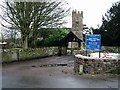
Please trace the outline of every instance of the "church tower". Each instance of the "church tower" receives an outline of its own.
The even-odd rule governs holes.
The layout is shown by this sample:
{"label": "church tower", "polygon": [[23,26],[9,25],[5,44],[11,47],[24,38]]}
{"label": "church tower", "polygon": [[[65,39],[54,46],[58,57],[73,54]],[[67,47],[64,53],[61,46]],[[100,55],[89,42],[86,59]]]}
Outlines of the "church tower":
{"label": "church tower", "polygon": [[[83,41],[83,11],[79,12],[80,11],[76,12],[78,11],[72,11],[72,30],[71,30],[77,37]],[[81,43],[81,48],[83,48],[83,43]]]}

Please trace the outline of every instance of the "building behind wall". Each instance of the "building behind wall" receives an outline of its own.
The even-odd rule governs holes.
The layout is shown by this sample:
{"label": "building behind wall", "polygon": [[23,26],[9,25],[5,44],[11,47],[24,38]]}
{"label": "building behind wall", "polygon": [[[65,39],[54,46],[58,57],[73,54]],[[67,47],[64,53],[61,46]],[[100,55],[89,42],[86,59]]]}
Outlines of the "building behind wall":
{"label": "building behind wall", "polygon": [[[72,26],[71,30],[73,33],[74,34],[80,39],[83,41],[83,12],[81,11],[82,12],[76,11],[72,11]],[[78,42],[69,42],[68,47],[75,48],[80,48],[82,49],[83,47],[83,42],[81,42],[81,46],[79,47],[79,46]]]}

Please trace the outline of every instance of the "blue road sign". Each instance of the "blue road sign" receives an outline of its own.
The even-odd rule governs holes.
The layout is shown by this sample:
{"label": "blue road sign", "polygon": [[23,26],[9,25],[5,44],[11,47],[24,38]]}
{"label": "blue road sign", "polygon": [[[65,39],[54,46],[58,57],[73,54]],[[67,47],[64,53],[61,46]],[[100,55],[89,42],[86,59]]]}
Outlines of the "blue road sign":
{"label": "blue road sign", "polygon": [[101,48],[101,35],[97,34],[93,34],[95,35],[86,35],[86,50],[95,50],[99,51]]}

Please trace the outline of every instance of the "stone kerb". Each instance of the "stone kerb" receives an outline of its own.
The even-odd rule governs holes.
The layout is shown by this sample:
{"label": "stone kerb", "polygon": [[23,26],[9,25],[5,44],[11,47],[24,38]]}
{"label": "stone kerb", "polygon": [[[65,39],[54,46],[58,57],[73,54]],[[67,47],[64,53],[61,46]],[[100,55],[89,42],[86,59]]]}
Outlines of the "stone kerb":
{"label": "stone kerb", "polygon": [[[117,70],[119,67],[118,62],[120,59],[120,58],[118,59],[104,58],[98,58],[85,56],[78,54],[76,55],[75,56],[74,66],[74,70],[76,73],[80,73],[93,74],[102,74],[109,73],[113,70]],[[80,71],[83,70],[82,72]]]}

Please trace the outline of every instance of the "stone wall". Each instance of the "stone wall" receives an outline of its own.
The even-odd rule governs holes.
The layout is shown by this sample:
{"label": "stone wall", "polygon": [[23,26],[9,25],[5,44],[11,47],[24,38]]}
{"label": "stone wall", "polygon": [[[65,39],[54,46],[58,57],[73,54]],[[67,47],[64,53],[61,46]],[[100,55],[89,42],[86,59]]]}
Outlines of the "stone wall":
{"label": "stone wall", "polygon": [[[95,74],[103,74],[112,72],[114,70],[119,70],[119,66],[118,62],[120,59],[110,59],[96,58],[79,55],[76,55],[75,58],[76,58],[74,64],[74,69],[76,73],[80,73]],[[80,66],[83,66],[83,72],[80,72]],[[118,74],[118,71],[117,72]]]}
{"label": "stone wall", "polygon": [[[5,49],[3,53],[2,51],[2,63],[7,62],[19,61],[26,60],[34,59],[44,57],[57,55],[59,51],[58,48],[59,47],[46,47],[42,48],[34,48],[36,49],[30,48],[26,50],[20,49]],[[65,48],[62,48],[62,54],[64,54],[65,49],[64,51],[63,49]]]}

